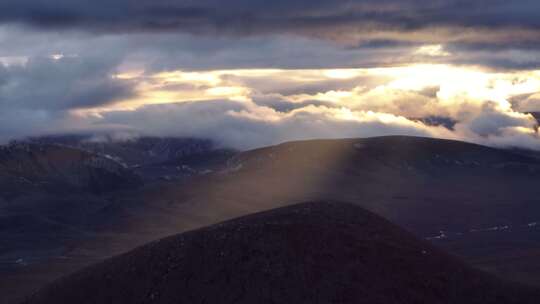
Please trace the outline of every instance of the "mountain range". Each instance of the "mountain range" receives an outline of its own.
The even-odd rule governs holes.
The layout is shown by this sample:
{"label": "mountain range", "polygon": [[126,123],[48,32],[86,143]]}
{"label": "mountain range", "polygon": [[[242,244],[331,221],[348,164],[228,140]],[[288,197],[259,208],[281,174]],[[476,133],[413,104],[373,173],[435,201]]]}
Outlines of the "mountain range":
{"label": "mountain range", "polygon": [[[456,141],[414,137],[392,136],[360,139],[316,140],[293,142],[242,152],[225,149],[204,140],[188,139],[145,139],[141,142],[108,142],[102,150],[103,143],[86,145],[87,140],[66,141],[36,140],[22,146],[28,155],[42,155],[37,152],[46,147],[52,151],[69,151],[86,157],[55,157],[57,152],[44,155],[51,173],[34,174],[35,168],[17,171],[1,181],[0,188],[10,189],[19,176],[66,187],[38,187],[40,191],[30,191],[16,195],[7,190],[0,201],[0,284],[11,304],[46,284],[76,270],[166,236],[201,228],[238,217],[302,202],[333,201],[348,202],[387,219],[413,235],[418,242],[430,242],[441,252],[500,279],[540,286],[540,225],[540,210],[536,200],[540,191],[536,185],[540,174],[540,160],[535,153],[494,148]],[[122,172],[106,175],[114,179],[104,184],[122,186],[101,188],[89,186],[91,179],[83,178],[89,169],[74,171],[70,168],[84,168],[88,158],[106,161],[108,172]],[[163,151],[160,156],[139,167],[149,151]],[[191,174],[161,175],[162,172],[178,171],[178,167],[193,170]],[[20,152],[1,158],[9,164],[18,162]],[[145,174],[146,168],[163,167],[159,174]],[[160,149],[147,147],[172,147],[162,143],[175,142],[174,148]],[[73,172],[81,172],[81,178],[70,177]],[[181,141],[188,146],[184,149],[180,146]],[[68,189],[89,189],[73,191]]]}

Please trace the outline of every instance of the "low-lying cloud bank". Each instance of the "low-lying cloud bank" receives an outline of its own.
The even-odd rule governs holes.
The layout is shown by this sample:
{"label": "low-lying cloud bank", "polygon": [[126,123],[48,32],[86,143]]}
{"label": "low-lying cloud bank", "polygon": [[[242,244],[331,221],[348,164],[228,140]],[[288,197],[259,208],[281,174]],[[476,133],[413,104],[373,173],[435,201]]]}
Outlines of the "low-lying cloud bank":
{"label": "low-lying cloud bank", "polygon": [[[43,127],[47,134],[67,132],[91,132],[116,134],[118,138],[128,138],[142,135],[209,138],[222,145],[242,149],[249,149],[294,140],[324,138],[364,137],[390,135],[408,135],[455,139],[502,147],[516,147],[540,150],[540,139],[537,132],[537,123],[531,115],[519,113],[512,110],[504,111],[494,104],[487,103],[478,108],[479,112],[459,121],[450,129],[441,125],[428,125],[417,120],[387,113],[362,110],[353,110],[343,107],[329,107],[325,105],[310,105],[284,112],[248,101],[213,100],[204,101],[172,103],[143,106],[135,110],[116,110],[103,112],[99,114],[73,114],[42,120],[29,120],[29,132],[35,133],[36,128]],[[50,121],[56,122],[51,126]]]}
{"label": "low-lying cloud bank", "polygon": [[128,126],[137,133],[161,136],[191,136],[209,138],[226,146],[242,149],[247,149],[275,144],[293,140],[324,138],[361,137],[397,134],[407,135],[432,136],[436,131],[450,136],[451,134],[442,128],[427,128],[422,124],[389,114],[366,112],[356,112],[343,108],[330,108],[323,106],[309,106],[284,113],[248,102],[224,101],[206,101],[198,102],[144,106],[136,111],[117,111],[104,114],[96,123],[113,125]]}
{"label": "low-lying cloud bank", "polygon": [[442,126],[427,125],[419,121],[387,113],[312,105],[286,112],[282,112],[250,102],[228,101],[206,101],[145,106],[135,111],[115,111],[106,113],[92,122],[95,126],[117,128],[121,132],[130,132],[134,135],[139,134],[159,136],[191,136],[209,138],[226,146],[242,149],[249,149],[294,140],[325,138],[363,137],[390,135],[412,135],[462,140],[497,146],[527,148],[540,150],[540,138],[538,137],[536,121],[529,115],[512,112],[502,112],[491,106],[471,118],[458,122],[452,130]]}

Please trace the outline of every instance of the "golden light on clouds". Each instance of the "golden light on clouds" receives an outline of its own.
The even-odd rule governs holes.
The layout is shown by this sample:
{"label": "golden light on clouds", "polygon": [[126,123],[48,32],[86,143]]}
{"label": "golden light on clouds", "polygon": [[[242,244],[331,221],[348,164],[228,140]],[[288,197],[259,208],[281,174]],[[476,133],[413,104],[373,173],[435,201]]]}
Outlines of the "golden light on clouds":
{"label": "golden light on clouds", "polygon": [[323,70],[322,73],[325,76],[332,79],[349,79],[361,76],[366,74],[366,70],[358,69],[332,69],[328,70]]}
{"label": "golden light on clouds", "polygon": [[[441,0],[427,7],[418,0],[407,3],[392,0],[369,3],[318,4],[306,10],[305,5],[293,5],[284,17],[281,8],[270,10],[262,5],[249,6],[252,24],[247,32],[243,22],[218,22],[231,16],[242,15],[245,9],[242,5],[184,23],[142,15],[133,20],[121,14],[105,22],[62,22],[62,28],[35,29],[33,13],[23,20],[0,27],[0,39],[6,45],[0,51],[0,95],[4,106],[0,124],[0,140],[47,133],[65,133],[74,127],[87,129],[90,133],[98,126],[104,130],[129,129],[140,134],[207,137],[226,138],[243,147],[260,145],[259,137],[275,138],[265,144],[292,139],[400,134],[442,137],[452,136],[481,143],[487,137],[503,137],[507,144],[514,134],[536,137],[525,145],[540,148],[540,136],[536,136],[538,122],[530,112],[540,112],[540,69],[539,50],[539,29],[531,21],[529,6],[500,4],[487,10],[477,5],[454,6]],[[250,133],[259,144],[251,146],[243,143]],[[50,124],[63,125],[53,130]],[[213,10],[215,0],[207,6]]]}
{"label": "golden light on clouds", "polygon": [[443,45],[438,44],[436,45],[427,45],[419,47],[414,53],[414,54],[418,55],[422,55],[434,57],[446,57],[452,55],[444,49]]}
{"label": "golden light on clouds", "polygon": [[[406,66],[359,69],[318,69],[290,70],[268,69],[194,71],[175,71],[153,74],[141,71],[129,71],[115,76],[136,85],[134,97],[103,107],[76,111],[79,118],[127,128],[140,124],[144,130],[152,130],[153,134],[172,134],[186,136],[194,134],[221,134],[238,147],[254,147],[296,139],[387,135],[394,134],[430,136],[476,142],[481,144],[526,146],[540,149],[538,124],[532,115],[524,113],[521,109],[540,110],[540,73],[536,71],[498,73],[471,67],[464,67],[441,64],[417,64]],[[448,124],[432,124],[422,119],[427,117],[444,118]],[[266,132],[267,140],[257,132]],[[246,133],[253,137],[246,142]]]}
{"label": "golden light on clouds", "polygon": [[221,83],[219,72],[189,72],[176,71],[172,72],[165,72],[156,74],[150,77],[155,81],[160,80],[164,82],[171,83],[182,83],[191,82],[203,85],[214,86],[219,85],[220,81]]}
{"label": "golden light on clouds", "polygon": [[[445,114],[452,113],[454,108],[478,106],[486,102],[494,103],[501,110],[511,110],[510,98],[517,95],[532,94],[540,91],[540,71],[505,73],[498,73],[485,71],[471,67],[462,67],[440,64],[416,64],[408,66],[361,69],[316,69],[294,70],[265,69],[197,71],[173,71],[148,75],[143,71],[127,71],[114,76],[118,78],[136,83],[136,96],[93,111],[134,110],[145,105],[214,100],[231,100],[249,102],[255,97],[281,98],[293,103],[300,103],[315,100],[354,110],[373,111],[411,117],[427,114],[439,114],[444,107]],[[432,90],[433,97],[426,95],[425,90]],[[423,51],[440,50],[431,46]]]}

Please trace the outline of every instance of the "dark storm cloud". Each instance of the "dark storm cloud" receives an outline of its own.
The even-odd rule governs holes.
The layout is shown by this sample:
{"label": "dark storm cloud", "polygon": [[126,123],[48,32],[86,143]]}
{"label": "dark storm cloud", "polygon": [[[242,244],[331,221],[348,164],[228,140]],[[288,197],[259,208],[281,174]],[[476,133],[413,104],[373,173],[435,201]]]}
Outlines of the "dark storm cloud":
{"label": "dark storm cloud", "polygon": [[339,108],[340,106],[336,104],[330,102],[317,100],[307,100],[299,102],[292,102],[283,98],[268,96],[263,96],[259,97],[253,97],[253,102],[260,106],[268,107],[278,112],[287,113],[295,110],[304,108],[310,106],[314,106],[319,107],[321,106],[329,108]]}
{"label": "dark storm cloud", "polygon": [[30,58],[26,65],[0,66],[0,109],[26,109],[55,111],[94,107],[132,96],[132,87],[129,82],[117,80],[112,77],[112,63],[103,58],[93,60],[88,58],[82,59],[76,57],[72,58],[67,57],[56,59],[45,57]]}
{"label": "dark storm cloud", "polygon": [[377,77],[373,76],[362,76],[345,79],[327,79],[315,81],[291,81],[291,79],[282,79],[278,77],[271,78],[269,77],[245,77],[234,75],[224,75],[220,78],[227,83],[238,84],[252,88],[258,92],[264,94],[277,94],[285,96],[301,94],[308,94],[313,95],[330,91],[349,91],[359,86],[371,86],[387,82],[390,78],[381,76]]}
{"label": "dark storm cloud", "polygon": [[221,0],[200,0],[196,1],[184,0],[65,0],[47,1],[39,0],[5,0],[0,3],[0,21],[25,23],[42,27],[61,28],[78,28],[101,31],[149,31],[162,30],[215,33],[254,34],[269,32],[293,32],[327,36],[339,36],[336,30],[370,31],[387,30],[410,31],[435,27],[448,27],[530,29],[537,31],[540,26],[540,2],[532,0],[505,1],[501,0],[478,0],[474,1],[456,0],[331,0],[230,0],[225,3]]}
{"label": "dark storm cloud", "polygon": [[386,39],[367,39],[359,42],[358,45],[350,47],[348,48],[355,49],[378,49],[397,48],[414,47],[418,47],[422,45],[422,43],[409,41],[405,41]]}
{"label": "dark storm cloud", "polygon": [[[344,67],[361,67],[385,66],[411,62],[411,58],[404,58],[388,51],[392,50],[405,52],[424,44],[441,44],[454,56],[450,58],[412,58],[424,62],[482,65],[498,69],[534,69],[540,67],[539,54],[504,54],[505,50],[523,50],[537,53],[540,49],[540,2],[535,0],[340,0],[196,0],[2,0],[0,4],[0,24],[22,24],[36,31],[49,30],[53,32],[88,33],[111,37],[126,42],[123,52],[146,63],[156,70],[187,69],[244,67],[249,68],[276,67],[295,68]],[[283,45],[269,35],[292,35],[321,39],[334,43],[338,47],[329,52],[328,45],[316,46],[314,41]],[[178,33],[197,34],[191,41]],[[1,44],[0,53],[8,46]]]}

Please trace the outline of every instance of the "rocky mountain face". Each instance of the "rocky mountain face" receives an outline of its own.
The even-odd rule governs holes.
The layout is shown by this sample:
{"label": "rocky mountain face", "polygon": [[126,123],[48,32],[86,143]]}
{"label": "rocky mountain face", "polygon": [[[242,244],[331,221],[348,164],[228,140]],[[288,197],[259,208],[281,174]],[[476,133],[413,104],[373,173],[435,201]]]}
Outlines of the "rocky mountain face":
{"label": "rocky mountain face", "polygon": [[130,139],[118,140],[105,136],[100,137],[79,135],[66,135],[42,137],[29,139],[30,142],[44,144],[58,144],[80,149],[112,159],[124,165],[143,177],[145,181],[166,180],[179,180],[198,175],[210,173],[220,168],[230,156],[234,155],[235,151],[219,147],[210,140],[193,138],[153,137],[139,137]]}
{"label": "rocky mountain face", "polygon": [[160,240],[83,270],[51,284],[27,300],[25,304],[88,303],[163,303],[356,303],[461,303],[536,303],[540,291],[501,281],[471,268],[385,220],[357,206],[343,203],[313,202],[283,208],[241,218]]}
{"label": "rocky mountain face", "polygon": [[457,121],[449,117],[439,116],[427,116],[425,117],[421,117],[417,118],[413,117],[409,118],[410,120],[417,121],[429,126],[442,126],[452,131],[457,123]]}
{"label": "rocky mountain face", "polygon": [[141,184],[140,179],[123,165],[113,159],[78,149],[56,145],[21,143],[0,147],[0,192],[2,197],[7,197],[30,193],[39,190],[49,192],[71,192],[78,191],[99,193],[123,189],[129,189]]}

